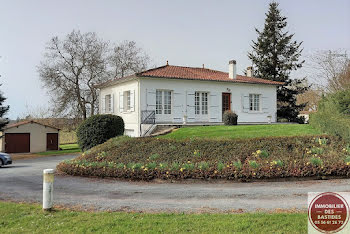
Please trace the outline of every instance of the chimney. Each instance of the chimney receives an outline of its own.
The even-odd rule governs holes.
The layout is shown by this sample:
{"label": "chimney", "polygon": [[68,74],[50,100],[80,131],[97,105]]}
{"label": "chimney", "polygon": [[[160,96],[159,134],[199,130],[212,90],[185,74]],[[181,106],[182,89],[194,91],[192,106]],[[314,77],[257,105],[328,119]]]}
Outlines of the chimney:
{"label": "chimney", "polygon": [[229,63],[229,78],[232,79],[236,79],[236,74],[237,76],[236,69],[236,61],[234,60],[230,60]]}
{"label": "chimney", "polygon": [[248,77],[253,77],[253,72],[254,74],[253,69],[253,68],[254,67],[250,66],[248,67],[247,68],[247,72],[246,72]]}

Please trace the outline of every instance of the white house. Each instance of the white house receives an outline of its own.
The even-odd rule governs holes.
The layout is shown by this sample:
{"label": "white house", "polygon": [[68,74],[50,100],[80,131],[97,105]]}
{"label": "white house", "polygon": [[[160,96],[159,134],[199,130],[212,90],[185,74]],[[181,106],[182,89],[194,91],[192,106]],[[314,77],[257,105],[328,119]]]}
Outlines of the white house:
{"label": "white house", "polygon": [[236,75],[236,61],[232,60],[229,64],[229,73],[203,68],[174,66],[168,65],[148,70],[129,76],[115,79],[99,85],[100,93],[100,113],[105,114],[109,113],[121,116],[125,123],[125,134],[131,136],[142,136],[153,127],[159,124],[175,125],[192,124],[210,125],[222,123],[222,115],[225,110],[231,110],[238,114],[238,123],[267,123],[276,121],[276,88],[284,83],[251,77],[252,71],[249,67],[246,76]]}

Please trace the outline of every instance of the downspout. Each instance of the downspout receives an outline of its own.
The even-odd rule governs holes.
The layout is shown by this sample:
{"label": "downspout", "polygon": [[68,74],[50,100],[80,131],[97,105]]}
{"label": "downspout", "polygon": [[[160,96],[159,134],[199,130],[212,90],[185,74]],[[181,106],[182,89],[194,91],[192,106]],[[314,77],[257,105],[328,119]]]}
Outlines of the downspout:
{"label": "downspout", "polygon": [[140,78],[138,78],[138,120],[139,130],[139,134],[140,138],[142,136],[141,121],[141,99],[140,84]]}

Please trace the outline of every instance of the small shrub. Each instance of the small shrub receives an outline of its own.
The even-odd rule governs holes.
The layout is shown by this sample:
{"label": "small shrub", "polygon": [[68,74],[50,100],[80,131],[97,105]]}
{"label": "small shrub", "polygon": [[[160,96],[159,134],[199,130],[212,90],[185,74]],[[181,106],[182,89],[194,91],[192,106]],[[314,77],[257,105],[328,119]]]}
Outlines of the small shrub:
{"label": "small shrub", "polygon": [[347,144],[346,148],[345,146],[343,150],[345,153],[350,155],[350,144]]}
{"label": "small shrub", "polygon": [[239,160],[237,162],[236,160],[233,164],[234,166],[237,170],[241,170],[242,166],[242,164],[240,160]]}
{"label": "small shrub", "polygon": [[166,163],[160,163],[159,166],[160,169],[164,169],[168,168],[168,164]]}
{"label": "small shrub", "polygon": [[157,167],[157,163],[153,162],[151,162],[147,164],[146,167],[148,169],[153,170]]}
{"label": "small shrub", "polygon": [[268,158],[269,157],[269,153],[265,150],[262,150],[260,154],[260,157],[264,158]]}
{"label": "small shrub", "polygon": [[218,171],[222,171],[224,168],[225,167],[224,163],[220,162],[217,164],[217,169]]}
{"label": "small shrub", "polygon": [[238,115],[230,110],[228,110],[224,112],[223,117],[223,121],[225,125],[237,125]]}
{"label": "small shrub", "polygon": [[124,131],[124,122],[122,118],[118,116],[114,115],[95,115],[90,117],[81,123],[78,128],[77,131],[78,144],[83,151],[87,150],[97,145],[101,144],[105,142],[109,139],[121,135],[123,135]]}
{"label": "small shrub", "polygon": [[194,169],[195,167],[195,165],[191,163],[187,163],[183,165],[183,167],[185,170],[189,170],[190,171]]}
{"label": "small shrub", "polygon": [[349,164],[348,163],[350,164],[350,156],[346,156],[345,161],[344,159],[345,163]]}
{"label": "small shrub", "polygon": [[123,169],[125,166],[125,164],[123,163],[118,163],[117,166],[118,169]]}
{"label": "small shrub", "polygon": [[172,162],[171,169],[172,170],[179,170],[180,167],[179,163],[175,162],[173,164]]}
{"label": "small shrub", "polygon": [[322,161],[319,157],[314,157],[310,158],[310,163],[314,166],[322,166],[323,162]]}
{"label": "small shrub", "polygon": [[149,159],[152,161],[157,160],[159,158],[159,154],[152,154]]}
{"label": "small shrub", "polygon": [[195,150],[194,153],[195,158],[196,157],[200,157],[200,153],[199,150]]}
{"label": "small shrub", "polygon": [[256,161],[252,160],[253,161],[249,161],[249,166],[254,169],[260,168],[259,167],[259,165]]}
{"label": "small shrub", "polygon": [[314,154],[323,154],[324,150],[323,148],[316,147],[312,147],[311,149],[311,153]]}
{"label": "small shrub", "polygon": [[315,141],[317,143],[320,145],[327,145],[328,139],[326,138],[316,138]]}
{"label": "small shrub", "polygon": [[279,167],[283,167],[284,164],[283,161],[279,160],[275,160],[270,163],[273,165],[275,165]]}
{"label": "small shrub", "polygon": [[207,170],[209,167],[209,163],[207,162],[202,161],[202,163],[201,161],[198,165],[198,168],[202,170]]}
{"label": "small shrub", "polygon": [[263,158],[267,158],[269,157],[269,153],[265,150],[257,150],[257,151],[252,153],[253,156]]}

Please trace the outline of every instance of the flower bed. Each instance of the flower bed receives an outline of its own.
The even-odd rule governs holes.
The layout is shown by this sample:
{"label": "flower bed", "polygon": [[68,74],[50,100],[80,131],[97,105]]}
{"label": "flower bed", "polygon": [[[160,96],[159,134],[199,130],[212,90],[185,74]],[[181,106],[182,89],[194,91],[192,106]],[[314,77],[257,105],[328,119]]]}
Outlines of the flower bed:
{"label": "flower bed", "polygon": [[178,180],[190,178],[195,179],[219,179],[240,180],[294,177],[327,176],[350,176],[350,146],[337,138],[323,135],[324,136],[282,137],[228,140],[185,140],[181,141],[151,138],[137,138],[117,137],[86,152],[76,159],[62,162],[57,167],[59,171],[72,175],[87,176],[111,177],[141,180],[164,179],[173,179]]}

